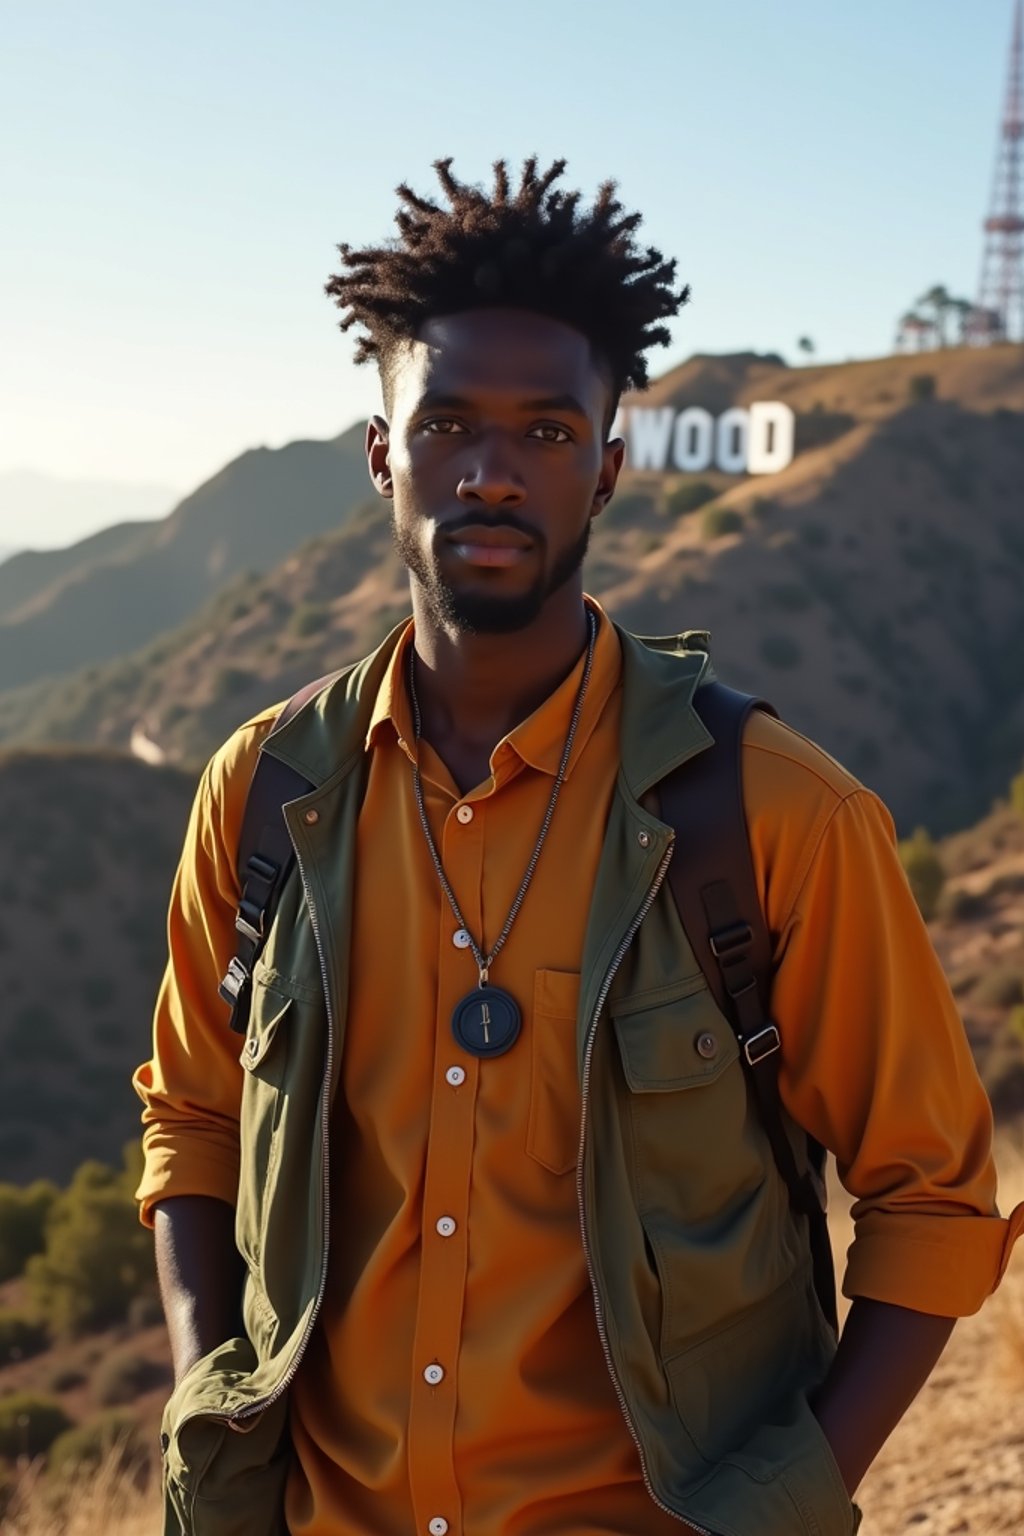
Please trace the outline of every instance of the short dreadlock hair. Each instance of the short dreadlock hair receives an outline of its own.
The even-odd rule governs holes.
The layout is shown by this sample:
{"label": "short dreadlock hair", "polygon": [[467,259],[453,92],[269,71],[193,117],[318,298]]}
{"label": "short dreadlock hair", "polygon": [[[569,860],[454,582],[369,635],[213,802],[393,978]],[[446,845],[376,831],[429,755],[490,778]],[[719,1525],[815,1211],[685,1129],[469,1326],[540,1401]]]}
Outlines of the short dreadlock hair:
{"label": "short dreadlock hair", "polygon": [[581,332],[610,372],[614,404],[625,389],[644,387],[648,380],[644,352],[654,344],[666,345],[671,338],[664,322],[688,301],[690,288],[674,289],[676,265],[653,247],[639,248],[632,239],[642,215],[623,212],[611,180],[601,184],[591,209],[580,211],[580,193],[554,188],[567,163],[559,159],[539,175],[535,156],[524,161],[518,190],[512,192],[505,160],[495,162],[492,192],[456,180],[450,157],[433,162],[449,207],[419,196],[405,183],[396,188],[402,204],[395,215],[400,236],[379,246],[357,250],[345,243],[337,248],[347,271],[331,276],[324,289],[345,312],[339,328],[364,327],[356,348],[356,362],[376,361],[388,401],[392,358],[402,343],[415,339],[428,319],[485,307],[526,309],[559,320]]}

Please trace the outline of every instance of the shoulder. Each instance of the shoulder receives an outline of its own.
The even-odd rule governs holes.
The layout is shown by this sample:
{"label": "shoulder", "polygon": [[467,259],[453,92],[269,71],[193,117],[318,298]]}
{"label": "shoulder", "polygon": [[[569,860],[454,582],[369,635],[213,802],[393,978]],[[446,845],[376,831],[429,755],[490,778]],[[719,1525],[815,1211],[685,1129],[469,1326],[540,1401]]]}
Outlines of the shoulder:
{"label": "shoulder", "polygon": [[248,788],[262,744],[272,728],[286,701],[282,701],[263,710],[236,728],[212,756],[207,766],[206,777],[210,791],[217,800],[233,796],[240,786],[243,797]]}
{"label": "shoulder", "polygon": [[[832,843],[842,842],[847,852],[859,842],[894,841],[891,816],[879,798],[825,750],[786,723],[757,710],[747,721],[742,744],[743,799],[756,878],[770,929],[778,933],[785,926],[813,864]],[[841,859],[852,875],[858,860]]]}
{"label": "shoulder", "polygon": [[785,722],[758,709],[751,712],[745,727],[742,746],[744,777],[779,792],[786,791],[812,796],[834,804],[865,787],[858,779],[825,750]]}

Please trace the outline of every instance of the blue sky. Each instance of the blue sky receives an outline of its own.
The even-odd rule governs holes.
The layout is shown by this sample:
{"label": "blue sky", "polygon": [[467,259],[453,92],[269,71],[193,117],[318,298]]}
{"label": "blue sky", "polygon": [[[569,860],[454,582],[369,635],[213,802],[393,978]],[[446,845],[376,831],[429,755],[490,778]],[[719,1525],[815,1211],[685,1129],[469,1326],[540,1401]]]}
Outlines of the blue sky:
{"label": "blue sky", "polygon": [[644,4],[524,0],[512,5],[394,0],[382,7],[297,0],[179,0],[171,7],[125,0],[45,0],[5,8],[0,76],[0,157],[5,232],[0,249],[0,474],[17,466],[69,477],[156,481],[187,491],[246,447],[332,435],[377,406],[374,374],[354,367],[323,287],[340,240],[371,241],[389,232],[399,179],[429,190],[433,157],[453,153],[458,174],[481,180],[495,157],[567,156],[571,181],[589,191],[611,174],[627,203],[645,211],[645,237],[675,256],[695,292],[654,372],[696,351],[778,350],[794,361],[796,337],[808,332],[827,360],[889,351],[896,316],[935,280],[974,295],[1012,19],[1012,0],[775,0],[649,0]]}

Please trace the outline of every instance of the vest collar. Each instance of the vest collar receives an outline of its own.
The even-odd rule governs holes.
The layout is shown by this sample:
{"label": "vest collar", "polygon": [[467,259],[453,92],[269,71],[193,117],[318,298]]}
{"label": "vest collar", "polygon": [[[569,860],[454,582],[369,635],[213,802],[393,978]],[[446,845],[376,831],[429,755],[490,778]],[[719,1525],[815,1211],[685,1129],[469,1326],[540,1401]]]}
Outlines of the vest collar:
{"label": "vest collar", "polygon": [[[705,633],[691,631],[664,637],[638,637],[616,626],[623,649],[623,702],[620,769],[624,783],[634,801],[683,762],[710,745],[713,739],[692,706],[697,686],[713,677]],[[372,654],[344,670],[282,728],[266,738],[263,749],[302,774],[317,788],[345,777],[364,756],[366,737],[378,692],[408,621],[403,619]]]}

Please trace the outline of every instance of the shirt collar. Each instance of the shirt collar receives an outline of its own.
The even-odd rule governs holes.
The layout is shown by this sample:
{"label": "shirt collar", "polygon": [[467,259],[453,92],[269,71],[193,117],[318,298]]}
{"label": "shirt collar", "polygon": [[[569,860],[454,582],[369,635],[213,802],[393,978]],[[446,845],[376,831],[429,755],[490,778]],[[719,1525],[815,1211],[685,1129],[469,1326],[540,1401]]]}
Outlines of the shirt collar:
{"label": "shirt collar", "polygon": [[[491,759],[496,778],[505,778],[514,758],[554,778],[560,763],[585,667],[585,652],[565,679],[548,698],[497,745]],[[620,637],[599,603],[588,595],[585,603],[598,622],[591,673],[566,774],[568,778],[621,676],[622,661]],[[413,757],[414,727],[407,686],[408,652],[414,636],[414,625],[411,619],[398,641],[376,697],[366,737],[367,751],[377,745],[385,727],[390,726],[400,747]]]}

